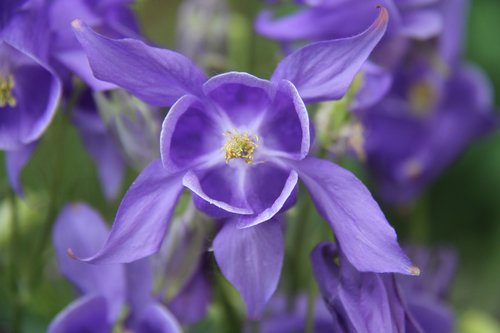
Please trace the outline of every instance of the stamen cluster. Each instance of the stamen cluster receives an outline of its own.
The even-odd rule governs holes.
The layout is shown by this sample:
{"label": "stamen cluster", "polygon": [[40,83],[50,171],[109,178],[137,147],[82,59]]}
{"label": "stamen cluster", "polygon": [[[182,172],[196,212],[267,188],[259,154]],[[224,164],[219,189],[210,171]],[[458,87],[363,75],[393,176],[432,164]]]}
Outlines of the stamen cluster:
{"label": "stamen cluster", "polygon": [[7,75],[6,77],[2,77],[0,74],[0,107],[4,107],[7,105],[11,106],[9,107],[14,107],[18,104],[15,98],[12,93],[12,91],[15,85],[15,83],[14,79],[12,75]]}

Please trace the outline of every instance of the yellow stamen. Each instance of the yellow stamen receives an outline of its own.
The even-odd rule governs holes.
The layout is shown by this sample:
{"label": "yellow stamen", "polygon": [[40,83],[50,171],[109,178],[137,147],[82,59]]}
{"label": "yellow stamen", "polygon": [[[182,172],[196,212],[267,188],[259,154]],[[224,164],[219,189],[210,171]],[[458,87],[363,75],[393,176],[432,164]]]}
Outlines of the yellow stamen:
{"label": "yellow stamen", "polygon": [[230,160],[236,158],[240,158],[244,160],[247,164],[253,164],[253,155],[255,150],[258,146],[259,137],[257,135],[251,136],[246,132],[240,133],[236,130],[224,132],[224,136],[228,138],[223,147],[225,154],[225,159],[228,164]]}
{"label": "yellow stamen", "polygon": [[12,93],[12,91],[15,85],[15,82],[13,76],[11,75],[6,76],[5,78],[0,75],[0,107],[4,107],[7,105],[11,106],[9,107],[14,107],[18,104],[15,98]]}
{"label": "yellow stamen", "polygon": [[424,81],[419,81],[413,85],[410,89],[408,93],[408,97],[413,110],[414,110],[417,115],[425,115],[429,113],[432,109],[437,98],[437,94],[432,85]]}

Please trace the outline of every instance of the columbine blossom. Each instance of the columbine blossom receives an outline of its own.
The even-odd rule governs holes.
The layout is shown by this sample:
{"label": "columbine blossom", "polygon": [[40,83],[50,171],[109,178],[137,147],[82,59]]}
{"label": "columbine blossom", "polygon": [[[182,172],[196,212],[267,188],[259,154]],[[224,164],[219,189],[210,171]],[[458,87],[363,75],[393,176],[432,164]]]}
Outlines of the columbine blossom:
{"label": "columbine blossom", "polygon": [[47,34],[46,23],[41,14],[41,8],[35,4],[29,6],[23,1],[2,1],[0,19],[0,149],[7,152],[6,158],[7,172],[12,187],[17,193],[22,194],[22,188],[19,177],[21,171],[31,155],[36,142],[47,128],[55,112],[61,93],[61,85],[59,80],[48,65],[48,52],[47,47],[49,35]]}
{"label": "columbine blossom", "polygon": [[449,1],[439,9],[445,22],[445,28],[436,40],[409,46],[402,63],[394,71],[394,83],[386,96],[377,104],[365,110],[356,111],[364,129],[367,163],[377,182],[382,196],[389,202],[404,203],[412,200],[449,165],[450,165],[471,142],[489,133],[499,125],[493,111],[493,98],[490,85],[485,75],[476,67],[463,62],[461,42],[463,38],[462,29],[465,20],[464,1]]}
{"label": "columbine blossom", "polygon": [[[426,276],[408,277],[396,274],[364,273],[359,271],[350,264],[336,244],[325,242],[319,244],[311,254],[314,272],[325,302],[333,317],[333,324],[330,331],[345,333],[367,332],[408,333],[454,333],[454,316],[444,303],[442,299],[442,292],[448,288],[454,269],[455,259],[447,252],[442,252],[437,256],[436,265],[437,269],[432,272],[429,258],[430,252],[421,252],[420,258],[428,258],[423,262],[418,260]],[[338,263],[334,262],[336,257],[340,257]]]}
{"label": "columbine blossom", "polygon": [[58,218],[53,231],[53,239],[60,270],[79,290],[81,296],[55,317],[48,329],[49,333],[83,332],[104,333],[110,333],[118,320],[123,306],[128,303],[129,310],[125,323],[126,328],[138,333],[152,331],[166,333],[181,332],[181,328],[171,313],[151,296],[153,279],[148,259],[144,259],[127,265],[118,264],[95,266],[76,261],[68,256],[67,250],[70,245],[80,253],[92,254],[104,243],[108,233],[108,229],[99,214],[85,204],[73,204],[65,207]]}
{"label": "columbine blossom", "polygon": [[73,22],[76,34],[88,54],[90,64],[97,78],[113,82],[153,105],[166,106],[173,105],[164,122],[161,135],[161,159],[152,163],[140,174],[123,199],[107,242],[95,255],[88,257],[75,252],[82,260],[90,262],[129,262],[157,252],[161,245],[178,198],[185,187],[191,190],[196,206],[205,213],[228,219],[213,242],[215,256],[224,275],[239,290],[246,302],[250,316],[257,316],[277,286],[284,253],[282,223],[276,215],[293,204],[299,176],[309,189],[320,213],[329,222],[351,263],[361,271],[418,273],[397,244],[396,235],[367,189],[353,174],[330,162],[308,156],[310,145],[310,125],[305,103],[341,98],[361,66],[384,33],[388,19],[387,11],[382,8],[378,17],[368,29],[354,37],[311,44],[297,51],[283,60],[273,74],[271,80],[263,80],[246,73],[229,72],[208,79],[190,60],[173,51],[154,48],[132,39],[113,40],[97,34],[81,21]]}
{"label": "columbine blossom", "polygon": [[365,136],[364,148],[366,153],[368,166],[375,177],[381,194],[385,200],[397,203],[404,203],[412,200],[451,163],[474,140],[490,132],[496,124],[488,81],[478,69],[469,65],[458,68],[447,77],[443,78],[430,64],[425,63],[410,70],[402,68],[396,78],[394,87],[381,102],[360,114]]}

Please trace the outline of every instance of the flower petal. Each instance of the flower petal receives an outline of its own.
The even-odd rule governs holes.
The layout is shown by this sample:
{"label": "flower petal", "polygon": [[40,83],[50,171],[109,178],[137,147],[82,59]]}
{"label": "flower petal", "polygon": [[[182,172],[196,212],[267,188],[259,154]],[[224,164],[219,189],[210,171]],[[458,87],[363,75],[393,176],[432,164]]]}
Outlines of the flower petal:
{"label": "flower petal", "polygon": [[96,33],[81,21],[75,20],[72,24],[77,37],[87,53],[92,70],[98,79],[111,82],[128,90],[133,94],[151,104],[161,106],[169,106],[185,94],[201,95],[201,87],[206,78],[200,69],[187,58],[180,54],[169,50],[156,48],[147,45],[140,41],[132,39],[111,39]]}
{"label": "flower petal", "polygon": [[402,19],[401,34],[408,37],[424,40],[437,36],[443,30],[443,21],[441,15],[436,10],[428,9],[423,9],[421,10],[415,10],[402,14]]}
{"label": "flower petal", "polygon": [[6,42],[0,41],[0,59],[13,78],[15,84],[12,92],[16,102],[15,106],[5,106],[0,113],[0,149],[15,149],[35,141],[42,135],[50,123],[56,111],[61,92],[61,83],[54,73],[28,54],[20,51]]}
{"label": "flower petal", "polygon": [[174,315],[184,324],[193,324],[204,317],[212,300],[212,289],[206,273],[199,269],[182,289],[170,302],[168,306]]}
{"label": "flower petal", "polygon": [[294,84],[305,103],[317,102],[326,100],[339,99],[345,94],[356,74],[385,33],[388,21],[388,11],[382,7],[378,17],[370,27],[359,35],[353,37],[314,43],[299,49],[281,61],[271,79],[276,82],[281,79],[289,80]]}
{"label": "flower petal", "polygon": [[416,269],[412,267],[410,261],[398,245],[395,231],[389,224],[380,208],[364,185],[350,172],[328,161],[309,157],[303,160],[292,162],[304,183],[308,188],[320,214],[329,222],[342,249],[351,264],[360,271],[383,272],[395,272],[405,274],[416,273]]}
{"label": "flower petal", "polygon": [[36,142],[28,145],[22,146],[20,149],[6,152],[6,170],[9,180],[11,186],[18,196],[22,196],[24,195],[20,177],[21,176],[21,172],[31,156],[36,146]]}
{"label": "flower petal", "polygon": [[276,289],[278,284],[282,266],[284,253],[284,242],[281,221],[276,218],[265,223],[245,229],[238,229],[234,221],[227,221],[213,242],[214,254],[221,271],[224,275],[240,293],[247,306],[247,313],[250,318],[257,318]]}
{"label": "flower petal", "polygon": [[350,37],[362,31],[376,17],[375,6],[382,4],[381,1],[360,0],[362,1],[345,1],[332,5],[318,5],[308,8],[304,8],[290,15],[273,19],[271,11],[262,11],[257,17],[254,24],[256,31],[266,37],[286,42],[291,42],[299,40],[325,40],[329,39]]}
{"label": "flower petal", "polygon": [[200,99],[191,95],[186,95],[179,99],[172,107],[165,118],[162,127],[160,142],[160,146],[162,160],[164,167],[172,171],[192,167],[196,164],[210,158],[212,152],[219,152],[222,160],[223,154],[220,150],[224,142],[223,131],[215,121],[206,106],[202,103]]}
{"label": "flower petal", "polygon": [[110,333],[113,324],[107,320],[107,314],[108,310],[106,300],[102,297],[90,295],[81,298],[72,303],[56,316],[49,326],[47,332],[50,333],[86,332],[101,333]]}
{"label": "flower petal", "polygon": [[96,294],[105,297],[108,303],[108,313],[111,321],[117,318],[125,298],[125,279],[123,267],[119,265],[105,265],[95,266],[75,260],[68,255],[68,248],[84,256],[90,256],[100,249],[104,243],[109,233],[105,223],[96,211],[84,203],[67,205],[62,211],[56,221],[53,232],[53,241],[57,256],[59,268],[64,275],[77,286],[82,294]]}
{"label": "flower petal", "polygon": [[165,307],[158,303],[152,303],[142,310],[139,318],[137,322],[134,326],[133,332],[138,333],[181,333],[182,331],[180,324],[178,323],[176,319]]}
{"label": "flower petal", "polygon": [[153,299],[151,294],[153,289],[153,283],[154,281],[153,272],[149,258],[144,258],[125,265],[125,272],[127,284],[127,299],[129,307],[130,307],[131,315],[136,315],[150,303]]}
{"label": "flower petal", "polygon": [[81,255],[74,250],[74,253],[80,260],[93,263],[128,263],[158,252],[164,237],[179,196],[183,188],[181,173],[170,173],[165,170],[160,161],[156,160],[146,167],[134,182],[125,195],[120,205],[110,234],[103,247],[95,254],[89,257],[85,254]]}
{"label": "flower petal", "polygon": [[[397,289],[392,276],[373,273],[363,273],[356,270],[338,250],[335,244],[325,242],[319,244],[313,251],[311,255],[315,276],[328,307],[336,323],[341,323],[349,328],[348,332],[379,332],[395,333],[404,332],[405,309],[396,293]],[[335,264],[334,257],[340,253],[340,265]]]}
{"label": "flower petal", "polygon": [[[278,173],[269,166],[263,168],[256,169],[255,172],[250,172],[247,176],[246,185],[246,191],[250,202],[257,202],[258,206],[254,210],[259,213],[249,217],[245,216],[238,217],[238,228],[242,228],[251,227],[267,221],[284,209],[290,197],[293,197],[293,192],[297,190],[298,175],[294,170],[290,171],[283,186],[283,180],[281,174],[283,172]],[[281,192],[275,192],[281,190]]]}

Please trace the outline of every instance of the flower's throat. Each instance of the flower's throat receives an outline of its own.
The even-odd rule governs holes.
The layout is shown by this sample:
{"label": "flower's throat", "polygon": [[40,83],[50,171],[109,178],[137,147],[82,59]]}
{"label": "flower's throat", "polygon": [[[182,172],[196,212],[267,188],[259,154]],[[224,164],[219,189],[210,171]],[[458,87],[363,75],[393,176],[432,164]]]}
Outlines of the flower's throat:
{"label": "flower's throat", "polygon": [[12,91],[15,85],[15,83],[14,79],[12,75],[8,75],[4,78],[0,73],[0,107],[4,107],[7,105],[11,106],[9,107],[14,107],[18,104],[15,98],[12,93]]}
{"label": "flower's throat", "polygon": [[230,160],[236,158],[240,158],[244,160],[248,164],[253,164],[253,155],[255,150],[258,146],[259,137],[255,135],[250,136],[246,131],[241,133],[236,130],[231,131],[225,131],[223,136],[227,137],[227,141],[224,143],[223,150],[224,150],[226,163],[229,163]]}
{"label": "flower's throat", "polygon": [[418,115],[424,116],[428,114],[432,109],[437,100],[437,96],[433,86],[428,83],[424,81],[419,81],[412,86],[409,91],[408,96],[411,105],[414,112]]}

